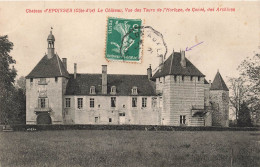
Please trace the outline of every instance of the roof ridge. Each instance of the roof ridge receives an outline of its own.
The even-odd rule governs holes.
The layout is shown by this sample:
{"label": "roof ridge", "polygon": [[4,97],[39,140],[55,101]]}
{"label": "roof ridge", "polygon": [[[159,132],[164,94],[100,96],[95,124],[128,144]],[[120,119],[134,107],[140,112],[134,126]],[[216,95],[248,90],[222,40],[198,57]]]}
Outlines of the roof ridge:
{"label": "roof ridge", "polygon": [[[141,76],[146,76],[146,74],[106,74],[109,75],[128,75]],[[82,74],[95,75],[102,75],[102,73],[76,73],[78,74]],[[70,75],[74,75],[74,73],[69,73]]]}
{"label": "roof ridge", "polygon": [[60,72],[61,76],[62,74],[62,73],[59,60],[58,57],[58,56],[59,55],[55,54],[57,59],[58,65]]}
{"label": "roof ridge", "polygon": [[173,63],[174,53],[170,56],[172,56],[171,61],[170,67],[169,74],[171,74],[172,65]]}

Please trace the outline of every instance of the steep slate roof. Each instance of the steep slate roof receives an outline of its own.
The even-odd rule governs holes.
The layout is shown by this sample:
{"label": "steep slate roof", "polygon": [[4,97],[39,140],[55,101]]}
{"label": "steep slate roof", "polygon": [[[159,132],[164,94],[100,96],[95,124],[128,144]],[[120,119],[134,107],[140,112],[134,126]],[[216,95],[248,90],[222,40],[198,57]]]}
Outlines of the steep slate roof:
{"label": "steep slate roof", "polygon": [[[152,96],[156,95],[155,90],[155,83],[152,81],[148,80],[148,79],[147,75],[126,75],[108,74],[107,77],[107,82],[108,80],[107,87],[107,96],[111,96],[110,92],[112,86],[116,86],[116,92],[115,96],[119,95],[122,96],[131,96],[132,90],[133,87],[136,86],[138,91],[138,95],[141,96]],[[93,96],[98,95],[102,95],[102,74],[77,74],[76,79],[74,79],[73,74],[70,74],[70,78],[66,89],[66,95],[91,95],[92,97],[92,94],[90,94],[90,88],[91,86],[95,86],[95,90],[96,94],[94,95]]]}
{"label": "steep slate roof", "polygon": [[52,58],[48,59],[46,54],[34,68],[26,77],[27,78],[43,78],[60,77],[64,77],[68,78],[69,77],[69,73],[68,73],[58,55],[54,54],[54,55]]}
{"label": "steep slate roof", "polygon": [[229,90],[226,85],[222,77],[219,72],[220,71],[218,71],[211,85],[210,91],[211,90],[222,90],[229,91]]}
{"label": "steep slate roof", "polygon": [[204,80],[204,84],[209,84],[207,80],[205,78]]}
{"label": "steep slate roof", "polygon": [[194,76],[200,76],[204,77],[205,75],[200,72],[187,58],[185,58],[186,62],[186,68],[182,67],[180,62],[181,60],[181,54],[178,52],[174,52],[174,57],[172,53],[165,62],[160,73],[158,69],[157,71],[152,78],[153,79],[164,76],[169,75],[177,75]]}

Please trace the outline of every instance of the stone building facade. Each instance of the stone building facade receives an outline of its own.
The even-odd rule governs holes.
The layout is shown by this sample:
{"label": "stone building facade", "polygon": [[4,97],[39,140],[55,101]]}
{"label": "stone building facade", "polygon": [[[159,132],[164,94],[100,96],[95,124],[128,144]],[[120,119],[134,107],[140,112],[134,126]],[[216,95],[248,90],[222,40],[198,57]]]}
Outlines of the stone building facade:
{"label": "stone building facade", "polygon": [[62,61],[54,51],[55,38],[51,32],[47,39],[48,45],[48,54],[46,54],[29,74],[26,78],[26,124],[125,124],[148,125],[196,126],[228,126],[228,105],[229,99],[228,90],[219,72],[217,74],[212,84],[207,82],[204,75],[186,58],[184,51],[174,52],[165,61],[161,58],[161,64],[156,72],[153,76],[151,66],[147,69],[147,75],[131,75],[108,74],[106,65],[102,65],[101,74],[86,74],[77,73],[77,64],[74,64],[74,72],[69,74],[67,70],[67,59],[63,57]]}

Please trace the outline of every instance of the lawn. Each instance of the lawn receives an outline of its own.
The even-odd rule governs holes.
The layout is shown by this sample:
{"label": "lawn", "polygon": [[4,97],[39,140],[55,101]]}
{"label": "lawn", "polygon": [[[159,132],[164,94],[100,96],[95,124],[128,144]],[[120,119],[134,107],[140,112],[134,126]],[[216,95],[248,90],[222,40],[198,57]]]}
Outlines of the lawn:
{"label": "lawn", "polygon": [[125,166],[131,166],[135,167],[150,166],[162,167],[164,166],[215,167],[226,167],[231,166],[231,157],[233,149],[233,166],[236,167],[260,167],[260,132],[253,131],[249,132],[245,131],[226,131],[222,132],[218,131],[142,131],[90,130],[68,130],[66,131],[16,132],[0,132],[0,167],[13,166],[47,166],[114,166],[118,167]]}

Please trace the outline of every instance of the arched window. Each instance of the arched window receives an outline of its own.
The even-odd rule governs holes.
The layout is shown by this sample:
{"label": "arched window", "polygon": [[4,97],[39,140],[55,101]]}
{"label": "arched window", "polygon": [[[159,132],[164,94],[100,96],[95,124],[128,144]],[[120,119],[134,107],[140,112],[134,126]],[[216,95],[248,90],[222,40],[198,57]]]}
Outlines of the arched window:
{"label": "arched window", "polygon": [[116,86],[112,86],[111,89],[111,94],[116,94]]}

